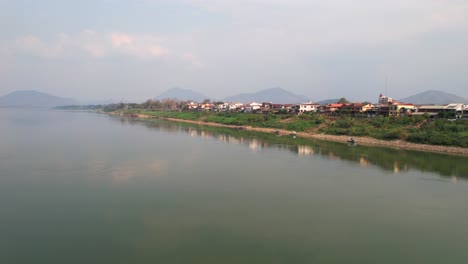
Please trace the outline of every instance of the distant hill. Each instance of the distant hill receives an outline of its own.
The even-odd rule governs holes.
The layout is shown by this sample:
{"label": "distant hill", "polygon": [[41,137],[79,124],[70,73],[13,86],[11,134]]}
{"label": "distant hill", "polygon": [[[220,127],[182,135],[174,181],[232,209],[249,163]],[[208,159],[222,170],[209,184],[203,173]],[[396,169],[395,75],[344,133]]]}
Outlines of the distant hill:
{"label": "distant hill", "polygon": [[29,90],[24,90],[20,91],[15,91],[4,96],[0,97],[0,106],[28,107],[53,107],[58,106],[78,104],[78,102],[73,99],[60,97],[37,91]]}
{"label": "distant hill", "polygon": [[244,93],[232,96],[227,97],[222,101],[231,102],[241,102],[245,103],[248,102],[252,102],[252,101],[261,103],[262,102],[285,103],[300,103],[305,102],[310,99],[302,95],[297,95],[290,92],[281,88],[271,88],[253,93]]}
{"label": "distant hill", "polygon": [[320,101],[316,102],[321,105],[325,105],[337,103],[340,99],[338,98],[336,99],[328,99]]}
{"label": "distant hill", "polygon": [[211,98],[205,95],[195,91],[188,89],[176,88],[172,88],[168,90],[160,94],[160,95],[155,98],[156,100],[160,100],[169,98],[171,99],[188,100],[192,100],[197,102],[201,102],[206,99],[211,99]]}
{"label": "distant hill", "polygon": [[108,99],[104,99],[100,100],[96,99],[97,100],[90,99],[84,100],[86,99],[78,99],[77,102],[78,105],[105,105],[109,104],[118,103],[118,101],[116,100]]}
{"label": "distant hill", "polygon": [[420,93],[404,98],[398,100],[398,101],[411,103],[416,104],[439,104],[460,103],[468,103],[468,100],[462,97],[456,95],[441,91],[434,90],[431,90]]}

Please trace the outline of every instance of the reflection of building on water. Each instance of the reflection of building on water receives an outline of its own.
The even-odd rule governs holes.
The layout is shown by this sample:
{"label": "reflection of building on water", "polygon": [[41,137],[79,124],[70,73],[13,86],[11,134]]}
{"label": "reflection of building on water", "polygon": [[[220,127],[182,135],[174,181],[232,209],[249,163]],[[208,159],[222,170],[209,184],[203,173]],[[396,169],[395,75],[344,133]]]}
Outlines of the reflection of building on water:
{"label": "reflection of building on water", "polygon": [[359,163],[361,167],[367,167],[369,164],[369,160],[366,158],[361,156],[359,160]]}
{"label": "reflection of building on water", "polygon": [[259,148],[260,146],[261,148],[261,142],[259,140],[255,139],[251,139],[248,145],[250,149],[255,150]]}
{"label": "reflection of building on water", "polygon": [[191,137],[193,137],[197,136],[197,131],[193,129],[189,129],[189,131],[188,132]]}
{"label": "reflection of building on water", "polygon": [[[444,158],[444,162],[451,165],[439,166],[442,157],[438,154],[424,154],[432,161],[421,164],[419,155],[408,154],[397,151],[392,151],[386,150],[384,157],[377,154],[378,152],[370,148],[351,148],[338,143],[335,144],[315,142],[312,146],[291,144],[282,137],[271,136],[271,139],[265,137],[265,139],[251,138],[252,135],[244,133],[226,133],[215,131],[207,131],[197,127],[182,127],[176,123],[171,123],[161,122],[158,120],[157,124],[149,123],[147,127],[167,132],[182,132],[186,133],[192,137],[210,137],[218,141],[236,144],[241,144],[248,147],[252,150],[257,150],[261,148],[273,147],[277,149],[291,151],[300,155],[318,155],[331,160],[348,160],[359,164],[359,166],[364,167],[375,165],[389,172],[398,173],[409,171],[411,168],[424,171],[433,171],[448,177],[455,176],[450,179],[456,183],[458,179],[456,176],[465,176],[467,169],[459,165],[464,163],[465,160],[450,158],[451,159]],[[123,118],[114,120],[127,124],[132,125],[137,122],[135,119]],[[118,180],[123,180],[125,175],[121,173],[114,176]]]}
{"label": "reflection of building on water", "polygon": [[240,138],[238,139],[232,136],[230,136],[229,138],[228,136],[228,141],[229,143],[238,144],[242,144],[243,142],[243,138]]}
{"label": "reflection of building on water", "polygon": [[400,169],[397,162],[395,161],[394,163],[393,170],[395,174],[399,173],[400,171]]}
{"label": "reflection of building on water", "polygon": [[219,141],[226,142],[228,142],[227,136],[223,134],[219,134],[214,137]]}
{"label": "reflection of building on water", "polygon": [[298,155],[300,156],[313,155],[314,153],[314,152],[313,148],[309,146],[299,145],[297,149]]}
{"label": "reflection of building on water", "polygon": [[393,172],[396,174],[401,172],[402,171],[407,172],[409,171],[409,167],[405,164],[401,165],[396,161],[395,160],[393,167]]}
{"label": "reflection of building on water", "polygon": [[328,159],[331,160],[339,160],[340,158],[334,154],[334,153],[330,151],[329,153],[328,151]]}

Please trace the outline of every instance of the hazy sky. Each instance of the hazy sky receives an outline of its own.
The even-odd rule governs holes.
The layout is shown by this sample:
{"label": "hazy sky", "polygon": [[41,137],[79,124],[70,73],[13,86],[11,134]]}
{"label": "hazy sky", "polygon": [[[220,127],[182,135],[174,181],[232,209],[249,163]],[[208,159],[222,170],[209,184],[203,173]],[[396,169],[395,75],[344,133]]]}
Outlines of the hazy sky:
{"label": "hazy sky", "polygon": [[275,87],[281,87],[316,100],[329,98],[346,97],[352,100],[376,100],[379,93],[386,92],[386,79],[388,75],[388,94],[396,99],[427,90],[441,90],[468,97],[468,0],[126,0],[0,0],[0,95],[16,90],[38,90],[65,97],[103,99],[108,98],[141,101],[155,96],[172,87],[189,88],[219,98],[243,92],[250,92]]}

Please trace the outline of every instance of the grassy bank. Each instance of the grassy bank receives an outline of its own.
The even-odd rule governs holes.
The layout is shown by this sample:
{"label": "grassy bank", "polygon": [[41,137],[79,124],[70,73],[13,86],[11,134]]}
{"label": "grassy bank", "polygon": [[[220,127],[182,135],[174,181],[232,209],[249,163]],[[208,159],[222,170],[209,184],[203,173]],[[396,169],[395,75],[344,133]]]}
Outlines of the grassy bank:
{"label": "grassy bank", "polygon": [[401,140],[414,143],[449,146],[468,147],[468,122],[465,120],[458,120],[452,121],[445,119],[439,119],[431,120],[421,116],[416,117],[395,117],[353,118],[348,116],[332,117],[327,117],[312,113],[300,115],[288,114],[260,114],[229,112],[169,111],[150,111],[143,109],[132,109],[122,112],[126,114],[140,114],[155,117],[171,118],[187,120],[218,123],[227,125],[244,126],[279,129],[301,132],[320,133],[331,135],[341,135],[365,137],[370,137],[382,140]]}

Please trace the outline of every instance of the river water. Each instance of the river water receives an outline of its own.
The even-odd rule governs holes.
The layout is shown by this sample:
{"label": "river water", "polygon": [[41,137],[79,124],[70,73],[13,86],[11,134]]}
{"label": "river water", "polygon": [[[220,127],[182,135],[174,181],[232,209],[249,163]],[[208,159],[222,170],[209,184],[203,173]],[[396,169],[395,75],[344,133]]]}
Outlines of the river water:
{"label": "river water", "polygon": [[222,128],[205,127],[159,120],[137,120],[92,113],[0,108],[0,263],[285,263],[468,263],[468,158],[420,152],[412,152],[286,137]]}

